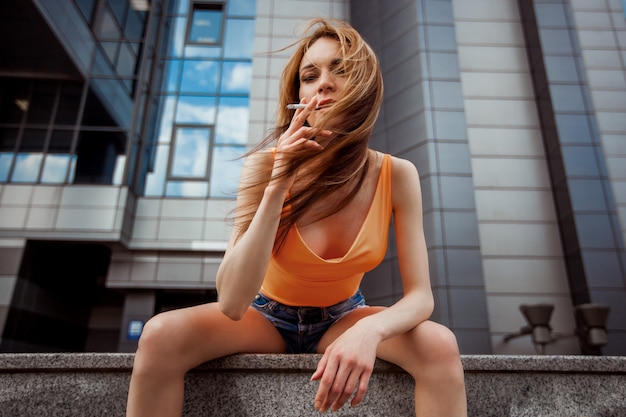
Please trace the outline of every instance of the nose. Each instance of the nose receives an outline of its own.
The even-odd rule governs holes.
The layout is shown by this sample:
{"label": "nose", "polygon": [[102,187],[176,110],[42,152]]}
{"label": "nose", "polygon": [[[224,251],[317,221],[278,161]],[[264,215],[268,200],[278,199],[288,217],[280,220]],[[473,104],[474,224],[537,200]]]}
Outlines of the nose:
{"label": "nose", "polygon": [[326,91],[333,91],[335,88],[335,82],[334,75],[329,71],[322,71],[319,78],[318,87],[318,93],[322,93]]}

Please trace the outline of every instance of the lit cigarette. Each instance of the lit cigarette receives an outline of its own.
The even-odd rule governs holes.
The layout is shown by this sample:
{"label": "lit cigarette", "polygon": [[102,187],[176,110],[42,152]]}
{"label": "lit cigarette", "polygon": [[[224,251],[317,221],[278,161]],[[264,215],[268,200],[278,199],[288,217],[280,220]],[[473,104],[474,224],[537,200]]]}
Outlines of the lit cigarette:
{"label": "lit cigarette", "polygon": [[308,105],[305,104],[296,103],[294,104],[289,104],[285,107],[289,110],[303,109],[304,108]]}

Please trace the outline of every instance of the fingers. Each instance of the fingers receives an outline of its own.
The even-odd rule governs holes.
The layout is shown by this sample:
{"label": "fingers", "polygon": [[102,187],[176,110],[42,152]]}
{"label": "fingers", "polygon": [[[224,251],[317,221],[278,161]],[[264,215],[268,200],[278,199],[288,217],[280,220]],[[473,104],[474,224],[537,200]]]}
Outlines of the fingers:
{"label": "fingers", "polygon": [[351,408],[357,405],[363,400],[367,389],[372,370],[366,367],[365,368],[349,361],[342,365],[335,364],[331,361],[326,362],[323,357],[315,372],[312,377],[312,380],[320,379],[320,385],[314,403],[315,409],[323,413],[330,409],[333,411],[339,410],[350,398],[354,393],[354,397],[350,403]]}
{"label": "fingers", "polygon": [[309,116],[315,109],[317,105],[317,99],[313,98],[310,103],[305,103],[305,99],[300,100],[302,104],[306,104],[306,107],[299,109],[295,111],[288,129],[287,132],[299,130],[302,127],[310,127],[307,122]]}
{"label": "fingers", "polygon": [[358,389],[355,395],[350,404],[351,407],[355,407],[357,405],[362,402],[368,387],[369,381],[373,370],[369,370],[362,373],[360,378],[359,383]]}
{"label": "fingers", "polygon": [[337,397],[331,404],[331,410],[336,411],[340,409],[348,400],[353,394],[359,383],[359,376],[353,371],[348,377],[347,381],[343,384],[335,382],[335,385],[331,391],[331,396],[329,396],[329,401],[331,401],[333,396],[339,395]]}

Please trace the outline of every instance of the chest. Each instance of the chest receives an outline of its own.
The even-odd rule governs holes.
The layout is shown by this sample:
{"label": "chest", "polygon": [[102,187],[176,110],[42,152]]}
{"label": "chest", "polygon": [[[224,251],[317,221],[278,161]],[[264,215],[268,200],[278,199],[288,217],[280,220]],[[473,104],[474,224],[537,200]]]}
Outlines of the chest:
{"label": "chest", "polygon": [[333,259],[342,258],[351,248],[365,224],[376,194],[377,183],[376,177],[366,181],[352,201],[336,213],[320,220],[310,221],[314,213],[309,216],[304,216],[296,226],[302,240],[315,254],[324,259]]}

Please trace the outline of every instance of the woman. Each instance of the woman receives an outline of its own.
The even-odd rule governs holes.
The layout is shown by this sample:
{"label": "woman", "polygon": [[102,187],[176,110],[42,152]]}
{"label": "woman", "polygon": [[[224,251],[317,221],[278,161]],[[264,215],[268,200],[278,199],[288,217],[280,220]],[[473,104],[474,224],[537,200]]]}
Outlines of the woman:
{"label": "woman", "polygon": [[[277,124],[274,134],[249,153],[243,169],[232,236],[217,275],[218,302],[158,314],[147,323],[139,342],[130,385],[127,416],[170,416],[182,413],[184,373],[203,362],[234,353],[320,352],[324,353],[311,379],[320,381],[313,405],[318,411],[339,410],[351,397],[350,406],[356,406],[364,397],[376,357],[395,363],[415,378],[415,411],[418,416],[466,416],[466,404],[463,371],[455,338],[448,328],[427,320],[434,309],[423,229],[419,176],[412,163],[368,149],[368,142],[383,96],[382,79],[376,55],[349,25],[314,19],[283,72]],[[390,308],[366,306],[358,288],[363,274],[377,265],[385,256],[388,230],[392,213],[404,296]],[[286,105],[298,102],[304,106],[289,111]],[[265,149],[274,140],[274,148]]]}

